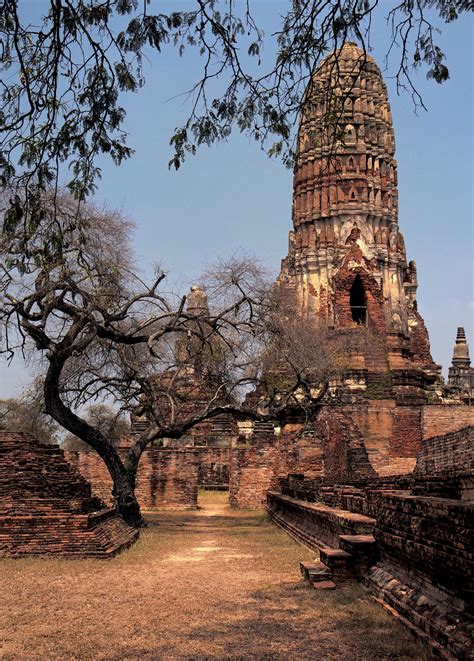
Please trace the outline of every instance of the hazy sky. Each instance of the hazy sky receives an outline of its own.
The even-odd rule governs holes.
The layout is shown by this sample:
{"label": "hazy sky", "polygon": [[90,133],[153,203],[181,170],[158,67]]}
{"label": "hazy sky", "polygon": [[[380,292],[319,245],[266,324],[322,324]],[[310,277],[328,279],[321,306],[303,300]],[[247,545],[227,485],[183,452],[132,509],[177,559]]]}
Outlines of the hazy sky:
{"label": "hazy sky", "polygon": [[[237,134],[226,143],[200,149],[196,156],[189,158],[178,172],[167,168],[172,153],[168,143],[175,127],[185,121],[189,105],[181,94],[189,88],[199,68],[197,54],[180,60],[171,48],[159,56],[151,53],[145,87],[136,94],[124,97],[123,104],[127,111],[126,128],[130,134],[129,143],[136,151],[135,156],[119,168],[103,160],[103,176],[98,197],[136,221],[135,250],[144,266],[158,261],[176,278],[192,281],[207,264],[240,250],[254,254],[276,272],[287,251],[287,236],[291,226],[292,173],[279,161],[269,160],[256,144]],[[419,283],[418,296],[419,309],[429,329],[433,356],[446,369],[450,362],[457,325],[465,325],[474,359],[473,232],[473,34],[471,16],[445,26],[441,40],[451,74],[450,80],[440,86],[419,73],[414,77],[429,110],[416,117],[408,95],[397,96],[393,81],[385,75],[393,114],[399,177],[399,224],[405,239],[408,259],[417,261]],[[0,397],[15,396],[30,377],[19,360],[9,368],[0,363],[1,375]],[[270,0],[253,0],[256,18],[268,35],[278,26],[278,17],[290,3]],[[391,2],[385,1],[375,21],[373,56],[382,68],[388,35],[383,16]],[[177,9],[190,4],[176,1],[159,3],[159,10]],[[44,2],[24,0],[35,13]],[[267,56],[273,51],[269,43]]]}

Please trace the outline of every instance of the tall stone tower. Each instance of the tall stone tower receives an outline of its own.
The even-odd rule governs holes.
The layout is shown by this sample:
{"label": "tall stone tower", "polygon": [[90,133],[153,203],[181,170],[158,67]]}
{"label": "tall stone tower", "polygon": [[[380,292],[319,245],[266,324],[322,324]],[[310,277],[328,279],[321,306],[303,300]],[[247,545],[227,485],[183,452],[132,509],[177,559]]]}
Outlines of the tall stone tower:
{"label": "tall stone tower", "polygon": [[[289,254],[282,262],[279,285],[291,298],[301,313],[323,321],[336,329],[364,324],[373,332],[387,339],[388,369],[415,368],[434,373],[438,370],[431,357],[428,334],[416,303],[417,277],[415,262],[407,262],[403,237],[398,226],[397,169],[394,134],[387,90],[378,67],[372,58],[354,44],[346,43],[336,54],[332,53],[323,60],[306,91],[298,135],[298,152],[294,176],[293,209],[293,229],[289,236]],[[328,113],[335,117],[332,127],[327,128]]]}

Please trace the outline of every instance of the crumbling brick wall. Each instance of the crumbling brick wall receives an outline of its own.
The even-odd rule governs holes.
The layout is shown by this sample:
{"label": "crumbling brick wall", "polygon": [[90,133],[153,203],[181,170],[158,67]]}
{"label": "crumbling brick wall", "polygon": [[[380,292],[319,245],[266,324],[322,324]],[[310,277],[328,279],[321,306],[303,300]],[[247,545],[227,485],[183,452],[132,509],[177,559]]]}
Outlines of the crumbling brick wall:
{"label": "crumbling brick wall", "polygon": [[326,481],[350,481],[363,479],[373,476],[375,472],[369,461],[363,438],[351,417],[337,410],[333,407],[323,407],[315,421],[315,435],[322,440],[323,454],[324,476]]}
{"label": "crumbling brick wall", "polygon": [[451,432],[444,435],[425,439],[422,441],[421,450],[418,456],[415,472],[419,474],[437,474],[447,472],[465,473],[474,471],[474,426],[469,426],[457,431]]}
{"label": "crumbling brick wall", "polygon": [[66,461],[62,450],[56,446],[42,444],[31,435],[0,430],[0,556],[17,557],[28,555],[55,555],[71,557],[82,557],[109,558],[138,539],[138,530],[132,528],[112,509],[105,509],[103,503],[91,497],[91,486]]}
{"label": "crumbling brick wall", "polygon": [[199,471],[198,482],[199,486],[208,487],[213,487],[228,488],[229,482],[229,457],[231,450],[229,447],[197,447],[199,460]]}
{"label": "crumbling brick wall", "polygon": [[230,464],[229,503],[235,508],[261,509],[265,507],[267,491],[274,489],[277,485],[278,466],[282,458],[279,449],[272,445],[235,449],[231,452]]}
{"label": "crumbling brick wall", "polygon": [[[198,473],[199,469],[199,450],[192,448],[177,449],[155,448],[145,450],[140,461],[137,477],[136,496],[142,508],[184,508],[197,506]],[[105,465],[101,458],[94,452],[80,452],[66,451],[65,455],[67,460],[91,483],[94,494],[100,497],[107,503],[112,504],[112,481]]]}
{"label": "crumbling brick wall", "polygon": [[366,579],[366,584],[370,591],[422,631],[442,650],[459,659],[470,658],[472,626],[468,614],[474,588],[474,557],[472,551],[472,526],[473,504],[445,498],[419,497],[403,494],[379,493],[374,533],[380,552],[380,561],[370,569]]}
{"label": "crumbling brick wall", "polygon": [[280,477],[284,476],[290,472],[300,472],[312,477],[321,477],[324,471],[323,460],[323,446],[320,438],[316,437],[314,425],[310,424],[306,425],[301,423],[290,423],[285,425],[279,437],[277,442],[281,452],[281,458],[277,467]]}
{"label": "crumbling brick wall", "polygon": [[422,412],[421,407],[417,406],[397,406],[393,412],[393,431],[390,443],[391,457],[397,458],[416,457],[419,451],[422,435],[422,424],[421,420]]}
{"label": "crumbling brick wall", "polygon": [[474,427],[474,407],[462,405],[457,406],[437,405],[428,405],[423,407],[422,416],[423,439],[441,435],[464,428],[470,425]]}

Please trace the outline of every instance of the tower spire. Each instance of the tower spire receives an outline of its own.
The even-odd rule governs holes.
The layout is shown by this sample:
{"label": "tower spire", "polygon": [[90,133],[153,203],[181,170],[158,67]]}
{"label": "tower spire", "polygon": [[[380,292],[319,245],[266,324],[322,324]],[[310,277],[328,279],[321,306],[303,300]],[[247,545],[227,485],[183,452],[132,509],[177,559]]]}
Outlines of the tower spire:
{"label": "tower spire", "polygon": [[278,284],[291,295],[302,314],[322,321],[337,329],[363,324],[379,335],[399,335],[406,346],[398,352],[400,356],[410,353],[417,364],[434,367],[430,352],[428,333],[418,312],[416,299],[417,279],[415,262],[407,262],[404,240],[398,226],[397,163],[395,159],[395,139],[387,90],[379,68],[370,55],[352,43],[346,43],[342,48],[329,54],[321,63],[308,86],[303,103],[298,136],[298,152],[295,166],[292,215],[293,227],[290,237],[288,257],[283,260]]}

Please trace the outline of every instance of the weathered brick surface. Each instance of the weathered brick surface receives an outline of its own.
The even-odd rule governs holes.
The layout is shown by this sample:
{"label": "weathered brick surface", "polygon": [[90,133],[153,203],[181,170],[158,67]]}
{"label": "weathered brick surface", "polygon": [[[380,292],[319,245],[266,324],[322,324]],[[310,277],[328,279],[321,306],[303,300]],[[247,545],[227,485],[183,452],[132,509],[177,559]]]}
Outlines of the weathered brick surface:
{"label": "weathered brick surface", "polygon": [[312,477],[321,477],[324,473],[324,450],[322,441],[316,434],[315,428],[313,424],[307,425],[295,422],[286,424],[278,438],[277,443],[281,451],[281,455],[278,465],[278,475],[283,476],[290,472],[300,472]]}
{"label": "weathered brick surface", "polygon": [[262,509],[265,507],[267,491],[275,488],[277,484],[277,476],[278,466],[281,459],[280,451],[274,445],[241,449],[234,449],[231,454],[230,461],[229,501],[232,507],[237,508]]}
{"label": "weathered brick surface", "polygon": [[139,501],[146,508],[192,508],[197,507],[199,459],[199,452],[194,449],[171,450],[158,448],[145,451],[138,469],[136,494]]}
{"label": "weathered brick surface", "polygon": [[422,497],[405,494],[380,493],[378,497],[376,523],[374,535],[380,550],[380,561],[370,571],[367,578],[367,585],[370,590],[424,632],[445,651],[451,653],[456,658],[470,658],[474,621],[469,610],[474,600],[474,556],[473,552],[474,504],[442,498]]}
{"label": "weathered brick surface", "polygon": [[311,548],[316,549],[326,546],[339,548],[339,535],[352,535],[371,534],[375,524],[375,520],[366,516],[319,503],[309,503],[271,491],[267,495],[267,511],[275,522],[288,531],[291,535]]}
{"label": "weathered brick surface", "polygon": [[[141,506],[146,509],[161,508],[180,508],[197,507],[197,496],[200,450],[193,448],[174,449],[160,448],[151,448],[144,451],[140,461],[137,475],[136,496]],[[94,494],[102,498],[105,502],[112,503],[112,481],[104,463],[95,452],[75,452],[69,451],[65,453],[67,460],[91,483]],[[125,447],[122,452],[126,452]]]}
{"label": "weathered brick surface", "polygon": [[333,407],[324,407],[314,422],[316,437],[321,439],[323,447],[324,477],[335,482],[365,479],[375,475],[375,472],[369,461],[363,438],[351,417]]}
{"label": "weathered brick surface", "polygon": [[63,453],[58,447],[42,445],[30,435],[17,433],[0,432],[0,556],[49,555],[108,558],[138,539],[138,531],[126,525],[113,509],[107,509],[101,501],[91,496],[91,486],[66,461]]}
{"label": "weathered brick surface", "polygon": [[440,436],[424,439],[422,442],[421,449],[417,459],[416,469],[416,473],[425,474],[436,474],[448,472],[467,473],[474,472],[474,426],[471,426]]}
{"label": "weathered brick surface", "polygon": [[423,406],[422,419],[423,438],[428,438],[441,435],[464,428],[468,426],[474,426],[474,406],[458,406],[436,405]]}
{"label": "weathered brick surface", "polygon": [[198,449],[199,464],[198,481],[199,486],[208,487],[228,488],[229,484],[229,462],[231,449],[228,447],[203,447]]}
{"label": "weathered brick surface", "polygon": [[393,431],[390,443],[391,457],[403,458],[408,457],[415,458],[419,452],[422,435],[421,420],[422,411],[420,407],[398,406],[394,409]]}
{"label": "weathered brick surface", "polygon": [[367,453],[370,464],[374,471],[381,475],[389,475],[409,473],[414,469],[417,454],[422,435],[421,406],[398,406],[394,397],[388,399],[376,399],[341,405],[336,408],[350,417],[357,427]]}
{"label": "weathered brick surface", "polygon": [[[371,592],[401,615],[437,649],[460,659],[469,658],[470,640],[474,624],[469,607],[474,601],[474,500],[459,500],[463,494],[462,485],[465,479],[465,451],[472,451],[472,432],[465,430],[429,440],[426,455],[419,464],[426,468],[426,460],[430,455],[451,471],[436,474],[417,472],[411,475],[375,478],[354,484],[326,485],[322,479],[308,479],[301,475],[294,474],[278,481],[283,495],[270,493],[268,497],[270,515],[295,538],[313,548],[322,541],[334,548],[340,546],[339,534],[344,524],[351,521],[351,513],[368,516],[372,522],[377,548],[372,560],[364,569],[365,583]],[[445,444],[447,451],[440,461],[436,451]],[[457,457],[447,460],[452,450]],[[457,441],[459,449],[454,449]]]}

